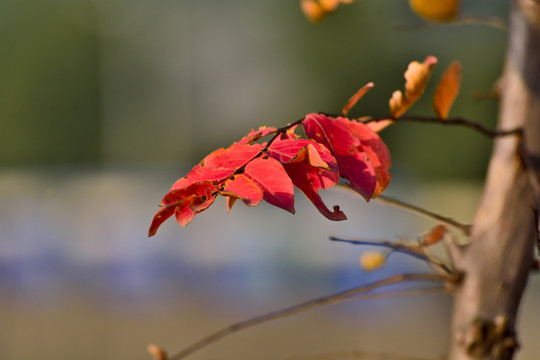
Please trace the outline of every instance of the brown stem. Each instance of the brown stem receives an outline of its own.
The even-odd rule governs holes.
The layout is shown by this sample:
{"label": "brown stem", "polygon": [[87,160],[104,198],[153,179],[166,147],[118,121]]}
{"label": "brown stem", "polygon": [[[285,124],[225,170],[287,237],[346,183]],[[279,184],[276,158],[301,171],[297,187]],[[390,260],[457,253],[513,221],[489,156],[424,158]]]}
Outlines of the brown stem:
{"label": "brown stem", "polygon": [[251,327],[269,321],[286,317],[311,309],[321,306],[334,303],[355,295],[366,293],[370,291],[390,285],[408,281],[450,281],[451,277],[435,274],[399,274],[362,286],[353,288],[339,293],[315,299],[271,313],[259,316],[240,322],[233,324],[211,334],[174,355],[169,358],[169,360],[180,360],[197,351],[231,334],[246,328]]}
{"label": "brown stem", "polygon": [[286,360],[326,360],[349,359],[358,359],[367,358],[372,359],[377,358],[387,360],[436,360],[427,358],[414,356],[409,356],[400,354],[384,352],[375,352],[355,350],[353,351],[334,352],[328,353],[324,353],[312,355],[299,356],[295,356],[287,358]]}
{"label": "brown stem", "polygon": [[443,119],[436,117],[413,115],[405,115],[395,119],[389,116],[383,117],[374,117],[362,120],[362,122],[367,123],[377,121],[382,121],[390,119],[396,122],[415,122],[430,123],[451,126],[461,126],[470,128],[484,135],[492,138],[511,135],[522,135],[522,128],[518,127],[507,130],[494,130],[487,128],[480,124],[463,118],[458,117]]}
{"label": "brown stem", "polygon": [[470,234],[471,225],[463,224],[459,222],[448,217],[443,216],[422,208],[402,201],[388,196],[380,195],[375,199],[391,205],[398,206],[405,209],[425,216],[436,220],[446,224],[454,227],[462,231],[466,235]]}
{"label": "brown stem", "polygon": [[389,248],[395,251],[400,252],[424,261],[433,267],[433,268],[441,273],[450,275],[454,272],[440,261],[427,255],[423,246],[415,245],[410,245],[398,242],[393,242],[386,240],[353,239],[347,239],[331,236],[329,240],[348,243],[354,245],[359,245],[380,246]]}

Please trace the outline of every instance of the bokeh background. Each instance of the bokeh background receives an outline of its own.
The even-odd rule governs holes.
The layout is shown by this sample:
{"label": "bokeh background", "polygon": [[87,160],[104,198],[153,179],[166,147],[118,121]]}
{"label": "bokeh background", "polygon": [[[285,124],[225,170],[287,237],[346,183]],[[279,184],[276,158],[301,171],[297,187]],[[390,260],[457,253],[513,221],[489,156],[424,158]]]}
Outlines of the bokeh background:
{"label": "bokeh background", "polygon": [[[350,220],[336,224],[326,220],[298,193],[295,216],[263,204],[251,210],[239,203],[228,215],[220,201],[184,229],[170,220],[149,240],[145,234],[159,202],[172,184],[210,151],[228,145],[259,125],[281,126],[313,111],[338,112],[351,94],[370,80],[377,84],[354,109],[353,115],[385,115],[391,92],[404,86],[403,74],[408,63],[434,54],[440,60],[425,96],[410,113],[428,115],[435,81],[453,59],[463,62],[463,88],[451,113],[494,127],[498,103],[474,95],[490,94],[502,70],[506,31],[483,25],[427,25],[413,14],[404,0],[365,0],[343,8],[316,27],[304,19],[297,0],[159,0],[0,0],[0,359],[150,359],[144,347],[153,342],[173,352],[228,324],[400,272],[429,271],[424,265],[396,254],[379,272],[367,273],[357,264],[361,252],[369,249],[328,242],[327,235],[415,239],[435,223],[374,201],[369,204],[338,189],[322,194],[329,205],[339,204]],[[293,355],[352,350],[389,351],[435,358],[445,353],[451,302],[444,294],[333,305],[238,333],[193,355],[192,359],[285,359]],[[381,133],[393,155],[393,181],[386,193],[466,222],[471,220],[478,202],[492,141],[465,129],[407,123],[395,125]],[[537,340],[539,282],[533,278],[525,300],[520,326],[523,349],[517,359],[536,359],[540,349]],[[469,16],[507,18],[507,0],[464,1],[462,13]]]}

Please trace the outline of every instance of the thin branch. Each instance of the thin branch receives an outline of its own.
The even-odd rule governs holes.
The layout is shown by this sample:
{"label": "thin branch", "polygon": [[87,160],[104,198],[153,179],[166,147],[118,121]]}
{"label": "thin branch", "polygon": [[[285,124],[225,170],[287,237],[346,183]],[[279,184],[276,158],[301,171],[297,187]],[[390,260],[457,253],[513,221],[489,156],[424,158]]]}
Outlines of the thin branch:
{"label": "thin branch", "polygon": [[425,216],[429,218],[434,219],[441,222],[458,229],[466,235],[470,235],[471,225],[463,224],[451,218],[443,216],[438,214],[422,208],[385,195],[380,195],[374,199],[378,200],[387,204],[397,206],[405,209]]}
{"label": "thin branch", "polygon": [[461,126],[470,128],[484,135],[492,138],[497,137],[513,135],[521,135],[523,131],[521,127],[508,130],[494,130],[487,128],[480,124],[463,118],[458,117],[443,119],[442,118],[429,116],[405,115],[396,119],[388,116],[382,117],[374,117],[362,120],[362,122],[367,123],[375,121],[381,121],[391,119],[396,122],[414,122],[431,123],[449,126]]}
{"label": "thin branch", "polygon": [[440,26],[449,25],[457,26],[468,25],[481,25],[495,28],[500,30],[507,31],[507,26],[504,20],[499,18],[493,17],[477,17],[467,16],[465,17],[457,18],[456,20],[438,23],[425,22],[417,24],[411,24],[399,25],[393,26],[393,29],[398,31],[423,30],[433,28]]}
{"label": "thin branch", "polygon": [[374,358],[378,358],[382,360],[436,360],[422,357],[410,356],[401,354],[384,352],[377,352],[354,350],[350,351],[334,352],[300,356],[293,356],[286,359],[287,360],[334,360],[352,358],[350,359]]}
{"label": "thin branch", "polygon": [[348,239],[332,236],[329,237],[330,241],[343,242],[354,245],[359,245],[376,246],[389,248],[394,251],[403,253],[421,260],[428,260],[424,254],[418,249],[414,247],[404,244],[397,242],[393,242],[386,240],[375,240],[355,238],[353,240],[352,238]]}
{"label": "thin branch", "polygon": [[[382,116],[362,118],[348,118],[351,120],[355,120],[359,122],[366,123],[390,120],[397,122],[415,122],[430,123],[451,126],[461,126],[470,128],[484,135],[492,138],[513,135],[521,135],[523,131],[521,127],[508,130],[494,130],[487,128],[480,124],[460,117],[448,118],[444,119],[434,116],[408,115],[404,115],[398,118],[396,118],[390,115]],[[345,115],[323,112],[318,113],[330,117],[347,117]]]}
{"label": "thin branch", "polygon": [[252,161],[263,155],[269,148],[272,143],[282,134],[284,133],[291,128],[303,122],[305,118],[306,117],[303,117],[299,119],[282,127],[277,129],[275,133],[262,150],[252,158],[234,172],[233,176],[243,172],[244,171],[246,166]]}
{"label": "thin branch", "polygon": [[226,327],[209,335],[178,353],[170,357],[169,360],[180,360],[197,351],[227,336],[243,329],[273,320],[290,316],[310,309],[340,301],[346,298],[367,292],[390,285],[408,281],[450,281],[452,277],[434,274],[398,274],[363,286],[357,287],[332,295],[315,299],[274,312],[252,318],[245,321],[239,322]]}
{"label": "thin branch", "polygon": [[341,242],[344,242],[355,245],[361,245],[380,246],[389,248],[393,251],[400,252],[426,262],[442,273],[448,274],[452,274],[453,270],[449,268],[443,263],[427,254],[423,246],[415,245],[410,245],[398,242],[393,242],[386,240],[353,239],[347,239],[331,236],[329,240]]}
{"label": "thin branch", "polygon": [[357,301],[364,300],[368,300],[386,298],[391,298],[411,296],[432,294],[449,293],[449,287],[433,287],[435,288],[419,289],[409,290],[389,293],[373,294],[365,294],[351,297],[338,301],[333,304],[339,304]]}

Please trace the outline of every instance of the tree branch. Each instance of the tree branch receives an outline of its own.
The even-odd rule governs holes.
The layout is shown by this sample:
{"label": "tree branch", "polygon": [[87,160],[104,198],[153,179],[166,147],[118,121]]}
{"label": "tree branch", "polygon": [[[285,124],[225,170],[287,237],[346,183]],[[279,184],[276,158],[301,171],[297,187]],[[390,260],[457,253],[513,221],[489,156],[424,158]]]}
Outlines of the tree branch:
{"label": "tree branch", "polygon": [[380,195],[374,199],[391,205],[398,206],[405,209],[425,216],[429,218],[434,219],[458,229],[466,235],[470,235],[471,225],[463,224],[451,218],[443,216],[438,214],[422,208],[415,205],[410,204],[388,196]]}
{"label": "tree branch", "polygon": [[355,296],[350,297],[336,302],[333,304],[339,304],[357,301],[364,300],[368,300],[386,298],[392,298],[409,296],[424,295],[432,294],[449,293],[451,288],[452,287],[446,286],[444,287],[438,287],[423,289],[416,289],[396,292],[376,294],[366,294]]}
{"label": "tree branch", "polygon": [[390,285],[408,281],[451,281],[454,279],[448,276],[433,274],[399,274],[362,286],[354,288],[328,296],[315,299],[274,312],[259,316],[233,324],[211,334],[207,336],[176,354],[170,357],[169,360],[180,360],[197,351],[227,336],[243,329],[257,325],[269,321],[286,317],[311,309],[321,306],[338,302],[349,297],[364,293]]}
{"label": "tree branch", "polygon": [[449,275],[453,273],[452,269],[448,268],[445,264],[438,260],[427,255],[423,246],[417,245],[410,245],[398,242],[393,242],[386,240],[351,239],[345,239],[332,236],[331,235],[330,240],[335,241],[348,243],[354,245],[359,245],[378,246],[390,248],[393,251],[400,252],[426,262],[434,267],[441,272]]}
{"label": "tree branch", "polygon": [[367,123],[377,121],[391,120],[397,122],[415,122],[430,123],[451,126],[461,126],[470,128],[484,135],[492,138],[511,135],[522,135],[522,128],[520,127],[507,130],[494,130],[487,128],[480,124],[463,118],[458,117],[443,119],[442,118],[430,116],[408,115],[404,115],[395,119],[390,116],[382,117],[373,117],[361,120],[361,122]]}
{"label": "tree branch", "polygon": [[383,360],[436,360],[422,357],[404,355],[400,354],[384,352],[375,352],[355,350],[353,351],[334,352],[317,354],[313,355],[297,356],[290,357],[285,360],[333,360],[350,358],[354,359],[371,358],[369,359],[376,358]]}

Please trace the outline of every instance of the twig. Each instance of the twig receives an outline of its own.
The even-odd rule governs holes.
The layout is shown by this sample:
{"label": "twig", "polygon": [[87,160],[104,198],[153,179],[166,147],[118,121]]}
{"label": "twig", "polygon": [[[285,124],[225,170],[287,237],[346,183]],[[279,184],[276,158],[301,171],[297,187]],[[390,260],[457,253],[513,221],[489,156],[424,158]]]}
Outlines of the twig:
{"label": "twig", "polygon": [[397,242],[393,242],[386,240],[353,239],[347,239],[331,236],[329,240],[341,242],[344,242],[355,245],[363,245],[380,246],[389,248],[393,251],[400,252],[424,261],[431,265],[442,272],[449,275],[453,273],[453,271],[440,261],[428,255],[423,246],[415,245],[409,245]]}
{"label": "twig", "polygon": [[489,17],[482,18],[478,17],[462,17],[452,21],[442,22],[439,23],[425,22],[417,24],[409,24],[392,26],[394,30],[402,31],[413,30],[420,30],[438,27],[438,26],[449,25],[457,26],[466,25],[482,25],[506,31],[507,27],[505,21],[502,19],[494,17],[491,18]]}
{"label": "twig", "polygon": [[290,307],[274,312],[252,318],[245,321],[239,322],[226,327],[207,336],[176,354],[170,357],[169,360],[180,360],[212,343],[216,342],[226,336],[234,333],[243,329],[273,320],[290,316],[317,307],[337,302],[349,297],[364,293],[393,284],[409,281],[449,281],[451,277],[434,274],[398,274],[363,286],[357,287],[332,295],[312,300]]}
{"label": "twig", "polygon": [[374,117],[362,120],[361,122],[367,123],[375,121],[381,121],[391,119],[396,122],[414,122],[431,123],[450,126],[462,126],[470,128],[484,135],[492,138],[511,135],[518,135],[522,134],[522,127],[508,130],[494,130],[487,128],[480,124],[466,119],[457,117],[444,119],[436,117],[411,115],[409,116],[405,115],[396,119],[388,116],[378,117]]}
{"label": "twig", "polygon": [[466,236],[470,235],[471,225],[463,224],[451,218],[443,216],[422,208],[385,195],[380,195],[374,199],[391,205],[398,206],[405,209],[425,216],[436,220],[456,228],[462,231]]}
{"label": "twig", "polygon": [[366,351],[355,350],[351,351],[334,352],[317,354],[313,355],[295,356],[287,358],[286,360],[333,360],[350,358],[354,359],[371,358],[378,358],[386,360],[435,360],[422,357],[404,355],[400,354],[384,352],[376,352]]}
{"label": "twig", "polygon": [[[227,178],[231,178],[235,176],[244,172],[247,165],[254,160],[260,157],[268,150],[270,146],[280,135],[284,133],[291,128],[303,122],[306,117],[301,117],[303,118],[297,120],[282,127],[277,129],[272,137],[261,150],[244,164],[234,171],[234,173],[226,178],[222,179],[224,182]],[[215,196],[220,192],[216,192],[211,195]],[[224,183],[220,189],[222,192],[224,185]]]}
{"label": "twig", "polygon": [[366,294],[350,297],[339,301],[333,304],[339,304],[363,300],[368,300],[386,298],[392,298],[409,296],[420,295],[436,294],[441,293],[445,293],[449,292],[447,287],[434,287],[436,288],[419,289],[409,290],[397,292],[376,294]]}

